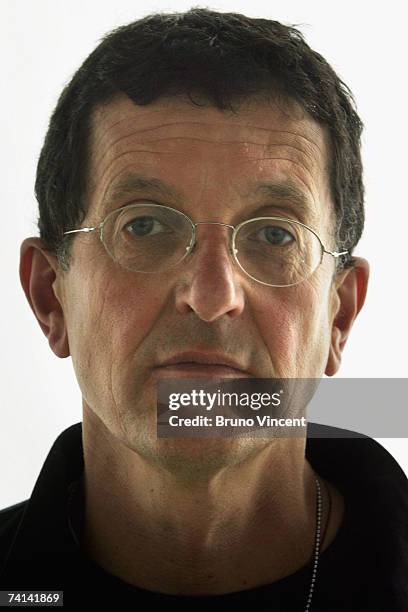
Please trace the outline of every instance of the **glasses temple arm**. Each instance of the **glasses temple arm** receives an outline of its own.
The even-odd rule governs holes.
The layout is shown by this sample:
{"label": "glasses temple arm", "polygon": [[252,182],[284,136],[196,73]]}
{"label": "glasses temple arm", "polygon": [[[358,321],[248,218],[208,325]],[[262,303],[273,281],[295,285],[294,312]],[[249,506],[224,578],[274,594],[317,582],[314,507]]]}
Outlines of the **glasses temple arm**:
{"label": "glasses temple arm", "polygon": [[77,229],[63,232],[63,235],[68,234],[70,234],[80,232],[90,232],[99,228],[95,227],[87,227],[85,228]]}
{"label": "glasses temple arm", "polygon": [[343,255],[349,254],[349,252],[348,250],[340,252],[333,251],[329,251],[325,249],[323,249],[324,252],[331,255],[335,258],[339,257]]}

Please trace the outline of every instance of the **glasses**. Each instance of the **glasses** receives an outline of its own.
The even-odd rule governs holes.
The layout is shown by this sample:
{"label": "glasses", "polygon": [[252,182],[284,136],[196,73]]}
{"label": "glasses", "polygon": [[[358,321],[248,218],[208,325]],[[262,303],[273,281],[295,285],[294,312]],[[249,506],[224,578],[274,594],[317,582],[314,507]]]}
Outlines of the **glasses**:
{"label": "glasses", "polygon": [[112,211],[95,227],[88,227],[66,231],[64,235],[80,232],[90,232],[99,230],[100,239],[111,258],[124,268],[134,272],[153,274],[165,272],[177,265],[193,252],[196,244],[196,226],[202,224],[222,225],[233,230],[230,245],[230,252],[240,269],[253,280],[265,285],[277,287],[286,287],[295,285],[311,276],[322,262],[324,252],[335,258],[348,254],[348,251],[337,252],[327,250],[318,235],[314,230],[300,222],[280,217],[258,217],[244,221],[235,226],[224,223],[202,221],[195,223],[185,214],[173,208],[163,205],[147,203],[138,203],[124,206]]}

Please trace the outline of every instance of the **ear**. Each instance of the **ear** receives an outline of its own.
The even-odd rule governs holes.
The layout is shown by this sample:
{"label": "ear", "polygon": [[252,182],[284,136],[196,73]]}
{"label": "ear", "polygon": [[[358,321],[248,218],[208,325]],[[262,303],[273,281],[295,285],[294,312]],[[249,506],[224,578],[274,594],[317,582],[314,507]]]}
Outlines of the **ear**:
{"label": "ear", "polygon": [[332,376],[338,371],[341,361],[342,352],[355,319],[360,311],[364,303],[366,295],[369,275],[369,264],[364,258],[354,257],[355,263],[353,267],[345,269],[337,275],[334,281],[334,290],[336,294],[337,308],[332,322],[331,337],[331,342],[325,372],[327,376]]}
{"label": "ear", "polygon": [[54,353],[60,358],[64,358],[70,355],[67,332],[62,304],[57,296],[62,272],[56,254],[46,249],[41,239],[36,237],[30,237],[23,241],[20,248],[20,264],[19,271],[21,284],[31,308],[43,332],[48,339],[49,344]]}

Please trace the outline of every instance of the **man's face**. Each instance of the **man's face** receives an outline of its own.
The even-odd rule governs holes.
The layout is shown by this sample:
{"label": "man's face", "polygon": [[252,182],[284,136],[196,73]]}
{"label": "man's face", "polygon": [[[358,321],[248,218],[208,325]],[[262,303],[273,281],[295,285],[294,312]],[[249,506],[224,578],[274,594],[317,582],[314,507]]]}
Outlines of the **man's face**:
{"label": "man's face", "polygon": [[[297,378],[320,377],[325,371],[330,343],[332,322],[339,304],[333,281],[334,261],[328,254],[311,278],[295,286],[279,288],[262,285],[247,277],[234,263],[229,252],[230,229],[219,225],[198,225],[196,250],[173,270],[158,275],[136,273],[120,268],[107,254],[96,232],[76,234],[73,245],[71,269],[58,275],[54,287],[62,305],[72,359],[85,403],[103,422],[111,432],[131,448],[147,454],[155,447],[156,384],[157,372],[154,367],[177,353],[190,350],[223,352],[238,361],[247,372],[257,378],[280,377]],[[333,207],[328,184],[328,147],[325,133],[317,123],[298,111],[283,112],[278,106],[254,101],[234,115],[211,107],[198,107],[178,99],[164,99],[140,108],[123,95],[93,114],[88,214],[81,227],[97,224],[111,210],[129,203],[147,201],[179,209],[195,221],[217,221],[235,225],[252,217],[266,215],[284,216],[304,223],[316,230],[327,248],[332,248]],[[132,173],[161,180],[180,196],[165,196],[150,189],[123,191],[113,198],[114,189]],[[255,190],[257,183],[283,184],[290,181],[303,196],[305,207],[287,197],[269,196]]]}

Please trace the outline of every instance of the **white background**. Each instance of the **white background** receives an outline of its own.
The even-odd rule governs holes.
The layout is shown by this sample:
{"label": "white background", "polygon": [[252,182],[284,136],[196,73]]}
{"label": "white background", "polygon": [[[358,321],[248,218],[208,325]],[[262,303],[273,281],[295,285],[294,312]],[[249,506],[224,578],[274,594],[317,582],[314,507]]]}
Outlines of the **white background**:
{"label": "white background", "polygon": [[[169,12],[188,10],[192,4],[178,0],[170,2],[93,0],[47,1],[1,0],[1,49],[0,51],[2,92],[0,99],[1,134],[0,147],[2,176],[0,181],[2,218],[0,247],[1,275],[0,357],[1,371],[0,466],[0,509],[29,497],[47,454],[56,437],[69,425],[82,420],[81,397],[70,358],[62,360],[55,356],[33,315],[20,285],[18,273],[20,243],[27,236],[36,234],[36,204],[33,192],[36,164],[51,112],[64,85],[106,31],[156,11]],[[299,27],[312,47],[324,56],[353,91],[365,127],[363,151],[365,168],[367,218],[364,237],[355,253],[370,260],[371,276],[367,302],[356,323],[345,351],[340,377],[406,377],[407,315],[406,263],[407,243],[407,150],[406,25],[402,2],[394,1],[378,4],[345,0],[336,3],[286,0],[241,2],[222,0],[205,6],[214,10],[240,12],[249,16],[276,19]],[[406,439],[381,439],[403,468],[408,474],[408,452]]]}

